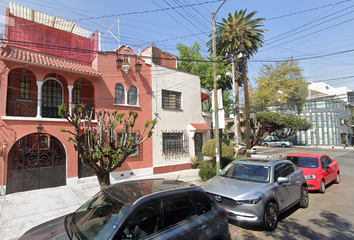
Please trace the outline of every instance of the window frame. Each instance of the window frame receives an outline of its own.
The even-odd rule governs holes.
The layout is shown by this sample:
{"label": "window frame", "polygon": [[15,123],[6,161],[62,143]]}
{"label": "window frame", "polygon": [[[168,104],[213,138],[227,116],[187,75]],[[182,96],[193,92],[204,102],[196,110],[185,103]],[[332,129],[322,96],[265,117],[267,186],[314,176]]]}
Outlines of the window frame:
{"label": "window frame", "polygon": [[183,93],[174,91],[166,90],[162,89],[162,95],[161,93],[162,99],[161,97],[162,102],[161,105],[163,109],[182,110],[182,94]]}
{"label": "window frame", "polygon": [[[183,133],[184,132],[165,132],[163,133],[162,134],[162,151],[165,155],[167,153],[172,153],[185,152],[184,137],[185,137]],[[182,137],[179,139],[173,139],[171,135],[177,135]],[[170,142],[164,142],[167,141],[170,140]],[[172,146],[170,145],[174,145],[174,147]]]}
{"label": "window frame", "polygon": [[20,76],[19,81],[19,99],[22,100],[30,100],[30,93],[31,85],[31,81],[30,77],[26,74],[24,74]]}
{"label": "window frame", "polygon": [[[122,83],[116,83],[115,88],[115,97],[114,104],[119,105],[124,105],[125,103],[125,98],[126,94],[125,87]],[[122,90],[122,97],[119,96],[119,90]],[[122,100],[122,103],[121,103],[117,101]],[[123,87],[121,88],[123,89],[119,89],[119,86]]]}
{"label": "window frame", "polygon": [[[138,98],[139,94],[138,93],[138,89],[135,85],[131,85],[128,91],[128,105],[134,106],[138,106]],[[133,103],[132,105],[131,101],[132,101],[135,100],[135,104]],[[135,95],[136,96],[132,95],[132,92],[133,94],[135,89]]]}
{"label": "window frame", "polygon": [[80,83],[76,82],[75,81],[73,88],[72,94],[73,98],[73,104],[76,105],[82,104],[82,87]]}

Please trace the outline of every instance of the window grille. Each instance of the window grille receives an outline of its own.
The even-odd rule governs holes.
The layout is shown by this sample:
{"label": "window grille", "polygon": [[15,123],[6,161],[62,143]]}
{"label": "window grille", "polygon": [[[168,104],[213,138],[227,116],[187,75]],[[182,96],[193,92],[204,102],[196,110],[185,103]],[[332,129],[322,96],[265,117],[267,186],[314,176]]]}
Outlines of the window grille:
{"label": "window grille", "polygon": [[163,144],[162,142],[163,152],[164,154],[175,153],[173,154],[180,153],[188,153],[188,136],[182,132],[163,132]]}
{"label": "window grille", "polygon": [[22,75],[20,78],[20,82],[19,86],[20,90],[19,95],[19,99],[28,100],[30,100],[30,79],[28,75]]}
{"label": "window grille", "polygon": [[162,90],[162,108],[177,109],[181,109],[181,94],[180,92],[176,92],[164,90]]}
{"label": "window grille", "polygon": [[137,105],[137,101],[138,95],[136,86],[131,86],[128,92],[128,104],[131,105]]}
{"label": "window grille", "polygon": [[81,104],[82,102],[81,88],[81,84],[76,82],[74,85],[73,92],[73,103],[76,104]]}
{"label": "window grille", "polygon": [[125,103],[124,98],[124,86],[122,84],[118,83],[115,86],[115,104],[123,104]]}

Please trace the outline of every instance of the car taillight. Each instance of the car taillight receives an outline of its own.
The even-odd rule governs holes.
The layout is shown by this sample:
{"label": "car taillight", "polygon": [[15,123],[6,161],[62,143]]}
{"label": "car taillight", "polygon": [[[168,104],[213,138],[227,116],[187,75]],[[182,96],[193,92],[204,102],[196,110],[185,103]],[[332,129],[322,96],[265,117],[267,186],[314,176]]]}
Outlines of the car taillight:
{"label": "car taillight", "polygon": [[222,219],[227,218],[227,212],[224,208],[220,207],[219,206],[218,212],[218,216],[222,218]]}

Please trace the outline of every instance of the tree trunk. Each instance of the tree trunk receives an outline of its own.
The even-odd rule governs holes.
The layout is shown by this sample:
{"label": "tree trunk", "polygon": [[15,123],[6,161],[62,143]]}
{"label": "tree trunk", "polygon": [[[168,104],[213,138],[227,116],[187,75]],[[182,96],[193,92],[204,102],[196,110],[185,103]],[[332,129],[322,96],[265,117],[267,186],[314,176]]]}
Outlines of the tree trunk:
{"label": "tree trunk", "polygon": [[[245,109],[246,127],[246,149],[251,149],[250,134],[250,116],[249,101],[248,82],[247,76],[246,61],[246,56],[243,60],[242,66],[243,80],[244,88],[244,92],[245,100],[244,98],[245,104]],[[243,33],[241,29],[239,30],[240,38],[240,47],[241,51],[245,50],[244,44]],[[247,157],[251,157],[251,153],[249,152],[247,152]]]}
{"label": "tree trunk", "polygon": [[98,182],[99,180],[100,189],[102,190],[109,186],[111,184],[110,181],[110,174],[109,172],[105,172],[102,174],[97,174]]}

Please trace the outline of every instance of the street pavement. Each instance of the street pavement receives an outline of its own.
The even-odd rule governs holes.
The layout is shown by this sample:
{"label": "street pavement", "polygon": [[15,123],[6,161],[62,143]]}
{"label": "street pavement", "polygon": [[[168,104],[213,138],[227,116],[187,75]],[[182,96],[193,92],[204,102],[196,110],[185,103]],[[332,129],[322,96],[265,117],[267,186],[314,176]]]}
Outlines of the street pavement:
{"label": "street pavement", "polygon": [[[37,225],[57,217],[68,214],[74,211],[85,202],[100,190],[97,180],[70,186],[65,186],[15,193],[3,196],[0,196],[0,240],[8,240],[17,239],[24,233],[31,228]],[[177,179],[184,181],[191,182],[197,185],[201,185],[201,181],[198,173],[199,169],[191,169],[162,174],[156,174],[151,176],[137,177],[133,177],[122,181],[127,181],[135,179],[161,178],[170,179]]]}

